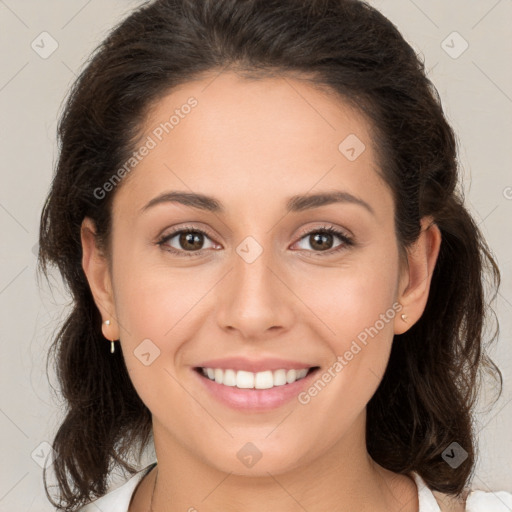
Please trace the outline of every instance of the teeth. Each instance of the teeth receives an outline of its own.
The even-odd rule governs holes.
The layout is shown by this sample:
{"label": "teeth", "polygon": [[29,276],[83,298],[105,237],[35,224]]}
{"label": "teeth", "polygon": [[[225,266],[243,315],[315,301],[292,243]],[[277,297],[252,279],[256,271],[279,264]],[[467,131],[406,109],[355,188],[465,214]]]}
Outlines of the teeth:
{"label": "teeth", "polygon": [[298,370],[292,369],[288,370],[282,369],[271,371],[270,370],[254,373],[241,370],[237,371],[230,369],[225,370],[217,368],[201,368],[202,373],[209,379],[221,384],[242,389],[269,389],[273,387],[292,383],[305,377],[308,373],[308,369],[302,369]]}
{"label": "teeth", "polygon": [[[242,371],[238,371],[236,374],[236,387],[245,389],[254,388],[255,374],[250,372]],[[223,369],[218,371],[223,372]],[[222,383],[224,382],[219,382]]]}

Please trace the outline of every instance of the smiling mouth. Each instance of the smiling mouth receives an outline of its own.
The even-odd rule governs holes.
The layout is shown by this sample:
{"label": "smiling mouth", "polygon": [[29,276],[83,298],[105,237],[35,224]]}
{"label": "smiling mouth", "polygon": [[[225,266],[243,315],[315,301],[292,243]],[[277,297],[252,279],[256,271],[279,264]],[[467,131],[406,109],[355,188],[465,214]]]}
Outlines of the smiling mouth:
{"label": "smiling mouth", "polygon": [[304,378],[319,369],[319,366],[315,366],[308,369],[280,369],[272,371],[268,370],[260,372],[252,372],[241,370],[197,367],[193,369],[203,377],[222,385],[242,389],[251,389],[260,390],[269,389],[293,383]]}

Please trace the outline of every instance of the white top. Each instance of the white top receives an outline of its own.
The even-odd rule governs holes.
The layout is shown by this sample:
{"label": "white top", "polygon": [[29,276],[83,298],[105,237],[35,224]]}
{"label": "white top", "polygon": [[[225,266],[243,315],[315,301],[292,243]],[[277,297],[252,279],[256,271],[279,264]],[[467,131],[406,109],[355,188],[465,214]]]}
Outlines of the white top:
{"label": "white top", "polygon": [[[137,486],[146,474],[147,475],[157,463],[153,463],[132,476],[128,481],[119,487],[85,506],[78,511],[81,512],[128,512],[128,508],[133,494]],[[472,490],[468,495],[466,501],[466,512],[512,512],[512,493],[504,491],[489,492],[478,490]],[[427,486],[424,480],[415,472],[410,472],[418,488],[419,512],[441,512],[438,502],[432,492]]]}

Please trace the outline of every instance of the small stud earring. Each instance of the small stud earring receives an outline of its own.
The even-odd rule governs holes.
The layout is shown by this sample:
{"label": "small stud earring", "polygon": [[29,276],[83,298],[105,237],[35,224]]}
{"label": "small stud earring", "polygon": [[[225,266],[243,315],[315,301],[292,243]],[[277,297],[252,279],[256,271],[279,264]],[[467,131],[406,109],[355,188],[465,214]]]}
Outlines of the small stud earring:
{"label": "small stud earring", "polygon": [[406,322],[408,317],[407,316],[406,314],[402,314],[401,317],[404,322]]}

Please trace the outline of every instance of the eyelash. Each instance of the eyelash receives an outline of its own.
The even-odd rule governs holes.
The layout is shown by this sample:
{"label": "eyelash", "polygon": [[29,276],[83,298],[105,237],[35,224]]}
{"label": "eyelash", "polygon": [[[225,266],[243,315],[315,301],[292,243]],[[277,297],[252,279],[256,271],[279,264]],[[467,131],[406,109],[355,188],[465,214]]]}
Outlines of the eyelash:
{"label": "eyelash", "polygon": [[[307,236],[318,233],[325,234],[331,234],[337,236],[343,243],[334,249],[331,249],[327,251],[307,251],[317,253],[321,258],[324,254],[331,255],[356,244],[354,240],[343,232],[329,225],[330,226],[324,226],[305,232],[300,236],[299,241]],[[177,235],[183,233],[199,233],[209,238],[212,238],[207,232],[201,229],[194,227],[185,226],[162,237],[156,243],[161,247],[168,241]],[[201,255],[206,249],[202,249],[198,251],[188,251],[178,250],[169,246],[168,246],[162,249],[178,256],[193,257]]]}

